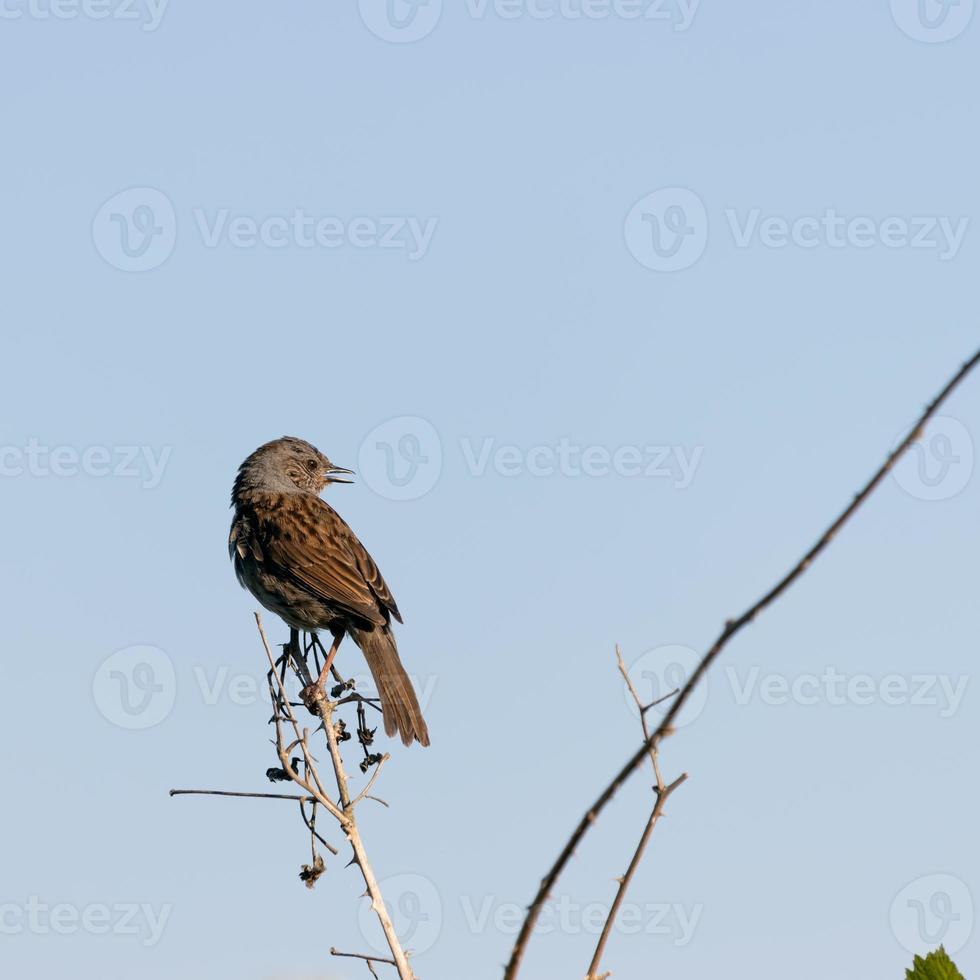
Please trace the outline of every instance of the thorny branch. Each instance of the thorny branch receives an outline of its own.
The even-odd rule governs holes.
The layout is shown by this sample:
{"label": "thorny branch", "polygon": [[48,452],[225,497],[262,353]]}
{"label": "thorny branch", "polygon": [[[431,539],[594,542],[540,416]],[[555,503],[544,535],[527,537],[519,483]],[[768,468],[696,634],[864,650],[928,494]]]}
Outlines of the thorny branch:
{"label": "thorny branch", "polygon": [[[171,795],[209,795],[229,797],[286,800],[298,803],[302,819],[310,834],[311,862],[303,867],[299,877],[311,888],[327,868],[317,848],[318,842],[335,855],[339,852],[317,831],[318,808],[322,807],[337,821],[353,852],[352,863],[360,870],[372,908],[380,923],[391,953],[391,958],[330,952],[338,956],[350,956],[364,960],[371,973],[376,976],[373,964],[389,964],[395,967],[401,980],[416,980],[397,936],[358,829],[355,808],[365,799],[377,799],[370,795],[388,755],[368,752],[375,730],[367,728],[365,706],[377,707],[372,700],[352,692],[353,683],[342,679],[335,669],[333,673],[338,685],[330,691],[332,697],[347,696],[336,702],[315,689],[306,660],[312,652],[318,673],[319,640],[314,636],[301,652],[295,630],[280,659],[274,659],[259,615],[255,613],[256,624],[269,664],[267,678],[274,711],[271,720],[275,727],[275,748],[281,767],[267,770],[267,776],[274,782],[292,781],[306,795],[237,793],[208,790],[172,790]],[[336,800],[325,790],[309,742],[310,730],[300,727],[286,690],[286,682],[290,666],[303,684],[302,702],[319,720],[325,735],[337,789]],[[374,766],[374,771],[363,790],[352,798],[339,743],[351,738],[342,721],[333,717],[337,706],[357,703],[357,737],[365,755],[359,767],[365,773]],[[287,742],[286,727],[291,730],[292,740]]]}
{"label": "thorny branch", "polygon": [[395,965],[394,961],[389,959],[377,957],[365,954],[349,953],[341,952],[331,946],[330,954],[335,957],[362,959],[373,977],[379,977],[373,967],[373,963],[383,963]]}
{"label": "thorny branch", "polygon": [[826,549],[837,534],[884,480],[902,455],[921,437],[926,424],[950,395],[980,362],[979,349],[952,377],[924,411],[903,440],[886,458],[883,464],[799,561],[762,597],[739,616],[726,622],[721,632],[687,680],[654,732],[646,737],[643,743],[603,790],[581,819],[552,866],[544,877],[529,908],[504,973],[504,980],[515,980],[532,933],[544,904],[575,851],[603,810],[619,789],[640,766],[651,749],[658,748],[663,739],[674,732],[673,723],[693,691],[732,638],[784,593]]}
{"label": "thorny branch", "polygon": [[[659,764],[659,754],[657,746],[649,745],[649,755],[655,778],[654,792],[655,800],[653,808],[626,872],[618,881],[618,889],[601,932],[585,980],[605,980],[610,974],[599,974],[602,957],[617,916],[636,871],[641,861],[653,832],[663,812],[667,799],[689,776],[685,773],[668,785],[664,783]],[[677,695],[678,689],[647,705],[643,704],[633,684],[618,646],[616,650],[617,665],[638,711],[645,742],[649,744],[650,735],[646,719],[647,712],[653,707]]]}

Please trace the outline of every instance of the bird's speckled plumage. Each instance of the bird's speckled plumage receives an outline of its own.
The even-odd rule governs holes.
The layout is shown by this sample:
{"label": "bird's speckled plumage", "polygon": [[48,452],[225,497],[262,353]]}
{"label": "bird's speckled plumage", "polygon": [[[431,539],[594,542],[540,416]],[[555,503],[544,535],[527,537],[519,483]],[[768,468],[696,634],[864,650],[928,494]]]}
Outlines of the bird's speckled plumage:
{"label": "bird's speckled plumage", "polygon": [[392,736],[397,730],[406,746],[414,740],[428,746],[428,732],[412,685],[399,658],[390,620],[402,621],[395,600],[373,559],[344,520],[318,495],[329,482],[349,482],[336,475],[344,472],[310,444],[293,437],[285,437],[260,447],[240,466],[231,496],[235,511],[228,548],[240,583],[266,608],[280,616],[290,627],[310,632],[321,630],[349,634],[364,654],[380,694],[386,732]]}

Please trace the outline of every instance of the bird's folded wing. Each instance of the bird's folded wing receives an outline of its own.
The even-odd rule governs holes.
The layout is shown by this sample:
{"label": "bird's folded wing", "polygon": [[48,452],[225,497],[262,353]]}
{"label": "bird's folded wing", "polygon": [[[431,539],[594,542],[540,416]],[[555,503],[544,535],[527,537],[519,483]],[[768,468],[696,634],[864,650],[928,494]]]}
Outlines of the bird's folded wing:
{"label": "bird's folded wing", "polygon": [[[282,510],[277,514],[278,520],[263,526],[262,545],[265,561],[275,563],[281,571],[322,600],[340,606],[376,626],[389,622],[384,610],[389,611],[400,621],[397,607],[388,587],[367,551],[339,515],[319,498],[301,497],[290,501],[289,508],[294,512],[284,521]],[[291,528],[285,534],[283,523]]]}
{"label": "bird's folded wing", "polygon": [[393,615],[399,623],[403,621],[391,591],[381,574],[380,570],[364,546],[349,528],[344,524],[349,536],[348,542],[352,557],[365,583],[381,606]]}

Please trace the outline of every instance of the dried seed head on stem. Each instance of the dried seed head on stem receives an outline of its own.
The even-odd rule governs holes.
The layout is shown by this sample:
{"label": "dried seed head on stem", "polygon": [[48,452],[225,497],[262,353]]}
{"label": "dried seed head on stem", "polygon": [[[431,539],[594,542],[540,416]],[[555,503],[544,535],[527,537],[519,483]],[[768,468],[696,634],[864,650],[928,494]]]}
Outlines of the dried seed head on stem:
{"label": "dried seed head on stem", "polygon": [[[366,752],[373,739],[373,731],[367,728],[364,706],[372,700],[352,693],[353,682],[345,681],[337,674],[339,693],[347,694],[342,704],[356,703],[358,718],[358,741],[365,755],[361,771],[374,770],[363,789],[352,798],[341,752],[335,711],[342,705],[323,696],[309,698],[306,705],[318,718],[325,736],[337,790],[336,800],[325,789],[309,744],[310,732],[299,724],[286,690],[287,675],[291,668],[305,688],[312,682],[305,660],[312,653],[317,656],[317,641],[308,641],[302,654],[294,631],[279,660],[274,658],[259,615],[255,613],[255,620],[269,666],[267,677],[275,730],[274,746],[281,766],[266,771],[269,778],[278,782],[291,782],[303,790],[303,795],[260,793],[241,793],[213,790],[171,790],[171,796],[208,795],[237,798],[285,800],[298,803],[302,820],[310,835],[311,861],[303,866],[300,876],[310,889],[325,872],[326,864],[317,847],[318,843],[336,856],[337,851],[321,834],[317,827],[318,808],[322,807],[338,824],[353,852],[351,863],[358,868],[391,953],[390,958],[331,952],[337,956],[350,956],[363,960],[371,974],[375,976],[374,964],[393,965],[401,980],[415,980],[414,974],[396,933],[358,828],[356,808],[364,799],[378,799],[370,794],[388,757],[384,754]],[[293,734],[292,741],[286,741],[287,725]]]}

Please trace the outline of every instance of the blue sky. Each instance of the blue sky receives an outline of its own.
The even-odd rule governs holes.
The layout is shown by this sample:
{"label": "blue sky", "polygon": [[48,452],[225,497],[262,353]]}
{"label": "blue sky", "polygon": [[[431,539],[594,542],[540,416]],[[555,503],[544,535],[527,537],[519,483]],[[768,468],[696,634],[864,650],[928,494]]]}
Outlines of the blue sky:
{"label": "blue sky", "polygon": [[[7,973],[95,980],[233,975],[251,980],[335,980],[367,974],[328,949],[366,950],[377,939],[362,911],[357,876],[335,860],[313,893],[296,879],[309,845],[287,804],[167,798],[172,786],[264,791],[271,752],[253,607],[227,562],[228,496],[236,465],[260,443],[287,433],[307,438],[359,477],[328,495],[377,558],[405,616],[398,644],[421,693],[434,744],[426,751],[395,745],[378,789],[392,809],[364,810],[365,836],[422,978],[496,978],[537,882],[586,806],[637,744],[639,728],[614,667],[617,642],[646,695],[675,680],[720,629],[789,567],[870,473],[949,374],[977,345],[977,33],[972,2],[763,3],[548,1],[301,4],[6,0],[0,7],[5,382],[0,390],[0,483],[7,516],[0,566],[5,615],[3,763],[8,795],[0,857],[0,963]],[[979,377],[955,395],[923,443],[807,576],[733,644],[662,754],[665,776],[688,772],[638,874],[604,964],[618,976],[716,977],[745,962],[760,979],[901,976],[914,951],[944,941],[968,976],[980,966],[972,905],[980,877],[975,828],[978,481],[975,464]],[[651,792],[644,772],[617,798],[564,877],[524,966],[528,979],[585,975],[600,920],[646,820]],[[341,668],[363,673],[358,652],[343,646]]]}

